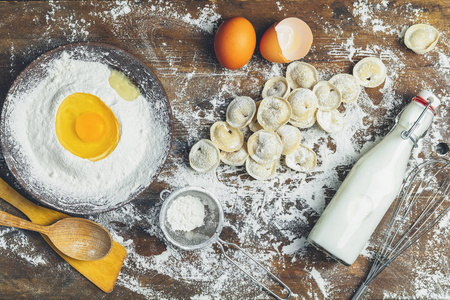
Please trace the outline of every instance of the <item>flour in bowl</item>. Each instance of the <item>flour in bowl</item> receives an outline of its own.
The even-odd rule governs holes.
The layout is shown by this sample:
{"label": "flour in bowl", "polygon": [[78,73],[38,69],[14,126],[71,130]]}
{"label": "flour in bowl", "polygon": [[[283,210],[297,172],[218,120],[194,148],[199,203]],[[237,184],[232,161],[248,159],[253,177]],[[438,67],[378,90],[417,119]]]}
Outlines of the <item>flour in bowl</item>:
{"label": "flour in bowl", "polygon": [[[88,212],[91,207],[96,209],[104,207],[108,209],[125,201],[149,185],[154,177],[158,167],[165,159],[170,134],[158,109],[140,94],[135,101],[124,101],[108,83],[112,68],[100,62],[78,60],[71,58],[70,54],[63,52],[61,57],[49,62],[47,72],[43,78],[36,76],[37,83],[30,82],[25,88],[17,89],[10,98],[8,109],[2,114],[7,142],[11,144],[13,165],[20,166],[17,170],[18,175],[33,192],[56,203],[58,207],[69,212],[81,207]],[[98,97],[112,110],[120,125],[120,140],[113,152],[103,159],[94,162],[72,154],[59,143],[55,130],[55,121],[56,113],[62,101],[72,93],[88,93]]]}
{"label": "flour in bowl", "polygon": [[200,198],[193,196],[188,195],[186,196],[181,196],[177,198],[172,202],[167,211],[167,219],[172,229],[174,230],[187,231],[185,232],[191,231],[198,227],[204,225],[205,212],[205,208]]}

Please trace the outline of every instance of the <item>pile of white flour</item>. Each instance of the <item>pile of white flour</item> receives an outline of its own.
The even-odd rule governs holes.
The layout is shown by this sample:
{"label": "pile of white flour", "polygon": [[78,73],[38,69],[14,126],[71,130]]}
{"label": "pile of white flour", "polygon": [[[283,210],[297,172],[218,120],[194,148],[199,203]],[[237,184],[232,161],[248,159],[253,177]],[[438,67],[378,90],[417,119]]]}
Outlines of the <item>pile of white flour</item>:
{"label": "pile of white flour", "polygon": [[[108,83],[111,72],[109,66],[96,62],[89,62],[71,59],[66,52],[60,58],[50,63],[47,76],[35,85],[15,94],[5,119],[6,129],[13,144],[15,163],[24,167],[18,173],[35,192],[44,192],[49,196],[63,204],[85,203],[97,206],[104,205],[113,205],[125,200],[139,188],[148,186],[158,164],[164,154],[163,139],[168,133],[158,123],[148,101],[141,94],[135,101],[124,101]],[[56,113],[62,101],[69,95],[80,92],[92,94],[99,97],[114,113],[120,125],[121,133],[120,141],[114,151],[104,159],[93,162],[76,156],[61,146],[57,138],[55,130]]]}
{"label": "pile of white flour", "polygon": [[188,195],[186,196],[181,196],[177,198],[172,202],[167,211],[167,219],[173,231],[174,230],[187,231],[191,231],[198,227],[202,226],[204,224],[205,212],[205,207],[202,202],[200,198],[193,196]]}

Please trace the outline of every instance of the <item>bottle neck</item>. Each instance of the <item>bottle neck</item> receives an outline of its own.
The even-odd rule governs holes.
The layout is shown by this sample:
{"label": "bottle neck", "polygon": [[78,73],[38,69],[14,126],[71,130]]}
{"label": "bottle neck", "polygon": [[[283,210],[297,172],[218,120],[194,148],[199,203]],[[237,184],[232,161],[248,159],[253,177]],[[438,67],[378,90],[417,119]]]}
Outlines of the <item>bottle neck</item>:
{"label": "bottle neck", "polygon": [[[403,139],[409,139],[406,133],[409,133],[412,139],[416,141],[420,139],[424,136],[431,125],[434,117],[434,113],[432,110],[426,109],[426,105],[420,103],[413,100],[411,103],[407,105],[399,117],[397,125],[393,129],[392,133],[399,134],[401,135]],[[415,124],[419,118],[421,119]]]}

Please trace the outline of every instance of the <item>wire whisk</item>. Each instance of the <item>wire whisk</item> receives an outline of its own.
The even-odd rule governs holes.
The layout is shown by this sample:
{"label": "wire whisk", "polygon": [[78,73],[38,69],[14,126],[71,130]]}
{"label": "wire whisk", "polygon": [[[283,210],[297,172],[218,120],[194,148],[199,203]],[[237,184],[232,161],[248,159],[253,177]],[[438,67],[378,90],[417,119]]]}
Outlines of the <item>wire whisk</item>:
{"label": "wire whisk", "polygon": [[415,167],[409,174],[405,180],[398,196],[389,222],[381,244],[375,257],[372,267],[364,281],[355,293],[351,299],[356,300],[360,299],[363,295],[372,281],[393,261],[427,232],[447,214],[450,210],[449,195],[450,183],[449,179],[450,169],[450,161],[443,158],[431,158]]}

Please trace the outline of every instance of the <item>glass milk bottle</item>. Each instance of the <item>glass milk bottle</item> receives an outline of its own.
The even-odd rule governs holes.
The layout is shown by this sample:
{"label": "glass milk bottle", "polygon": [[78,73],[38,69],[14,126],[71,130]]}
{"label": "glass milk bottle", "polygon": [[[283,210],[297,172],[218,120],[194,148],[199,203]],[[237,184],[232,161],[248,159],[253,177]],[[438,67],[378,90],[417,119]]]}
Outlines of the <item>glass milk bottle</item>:
{"label": "glass milk bottle", "polygon": [[345,265],[351,265],[363,249],[375,229],[395,198],[401,186],[411,152],[417,141],[425,135],[433,120],[435,111],[439,104],[438,98],[428,91],[421,91],[405,108],[399,116],[397,124],[383,140],[361,157],[351,170],[312,230],[308,238],[313,245],[327,253]]}

